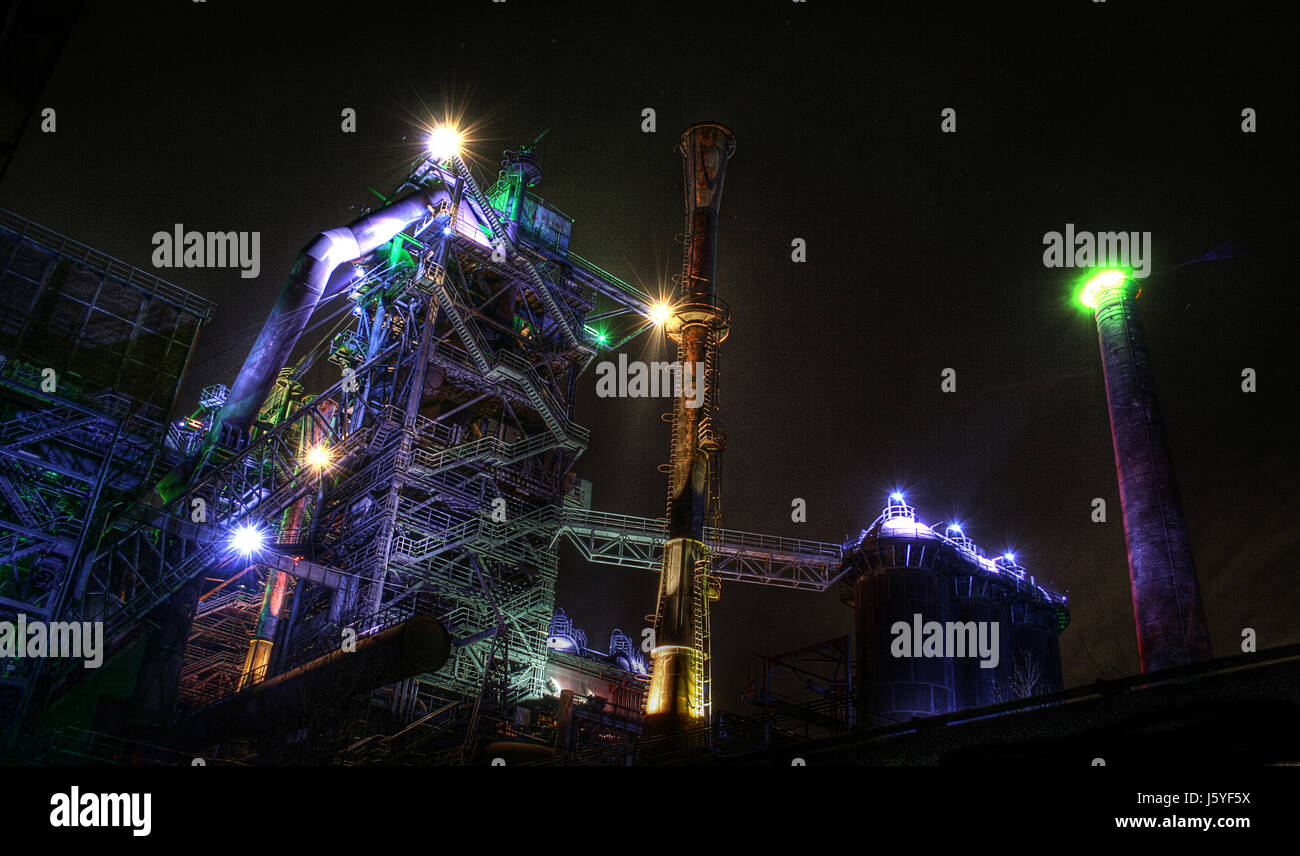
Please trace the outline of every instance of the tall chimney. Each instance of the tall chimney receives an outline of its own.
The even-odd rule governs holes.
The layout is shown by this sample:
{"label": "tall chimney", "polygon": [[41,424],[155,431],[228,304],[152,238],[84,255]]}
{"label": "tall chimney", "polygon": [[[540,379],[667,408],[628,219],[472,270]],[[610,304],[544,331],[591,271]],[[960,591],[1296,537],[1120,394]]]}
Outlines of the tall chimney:
{"label": "tall chimney", "polygon": [[1084,289],[1082,301],[1095,310],[1106,387],[1127,546],[1133,600],[1142,671],[1147,672],[1210,659],[1212,653],[1187,530],[1155,394],[1151,370],[1135,301],[1135,284],[1123,271],[1108,271],[1095,276]]}
{"label": "tall chimney", "polygon": [[705,539],[706,520],[711,526],[716,512],[716,456],[722,449],[721,435],[712,417],[715,400],[717,347],[727,335],[729,318],[715,296],[714,282],[718,210],[727,161],[735,149],[734,137],[728,129],[715,123],[699,123],[688,128],[681,137],[687,221],[687,244],[679,292],[664,328],[676,343],[682,381],[675,401],[668,504],[668,524],[656,614],[656,647],[652,650],[653,672],[647,696],[645,729],[648,736],[668,734],[707,724],[708,694],[710,559]]}

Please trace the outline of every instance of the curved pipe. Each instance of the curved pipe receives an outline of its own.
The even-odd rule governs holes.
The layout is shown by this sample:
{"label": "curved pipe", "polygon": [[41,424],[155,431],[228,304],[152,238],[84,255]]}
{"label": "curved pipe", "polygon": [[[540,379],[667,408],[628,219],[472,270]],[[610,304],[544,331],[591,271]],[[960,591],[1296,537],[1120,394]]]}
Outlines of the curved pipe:
{"label": "curved pipe", "polygon": [[339,267],[371,252],[443,202],[451,202],[446,190],[430,191],[420,190],[362,217],[343,227],[323,232],[305,247],[296,262],[278,300],[248,356],[214,425],[212,436],[227,445],[235,445],[251,426],[259,409],[269,393],[281,368],[287,364],[294,348]]}

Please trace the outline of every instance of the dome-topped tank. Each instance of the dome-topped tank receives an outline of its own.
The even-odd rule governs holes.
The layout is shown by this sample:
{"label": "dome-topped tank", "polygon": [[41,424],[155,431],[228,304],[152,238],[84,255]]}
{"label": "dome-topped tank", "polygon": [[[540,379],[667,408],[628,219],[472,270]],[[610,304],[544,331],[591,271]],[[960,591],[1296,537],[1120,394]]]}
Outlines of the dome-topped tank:
{"label": "dome-topped tank", "polygon": [[845,578],[842,597],[855,608],[856,650],[860,725],[870,727],[1053,691],[1062,688],[1058,635],[1068,621],[1065,598],[1040,586],[1011,553],[989,560],[957,522],[927,526],[896,491],[873,524],[844,545]]}

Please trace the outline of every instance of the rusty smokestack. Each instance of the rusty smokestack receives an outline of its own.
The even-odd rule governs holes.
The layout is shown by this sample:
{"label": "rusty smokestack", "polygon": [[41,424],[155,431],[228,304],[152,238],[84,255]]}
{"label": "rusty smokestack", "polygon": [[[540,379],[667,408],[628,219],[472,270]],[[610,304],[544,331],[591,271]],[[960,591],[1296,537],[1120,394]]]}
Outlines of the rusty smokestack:
{"label": "rusty smokestack", "polygon": [[675,401],[667,515],[668,525],[655,619],[656,647],[652,650],[653,670],[646,705],[646,735],[672,734],[708,723],[708,611],[710,595],[717,590],[709,573],[711,563],[705,536],[705,524],[716,526],[718,458],[724,444],[713,414],[716,405],[717,349],[728,333],[729,319],[725,306],[716,299],[714,278],[719,205],[727,162],[736,147],[730,130],[715,123],[699,123],[688,128],[681,137],[687,222],[685,259],[678,294],[664,329],[677,345],[680,382]]}
{"label": "rusty smokestack", "polygon": [[1153,378],[1136,305],[1134,281],[1121,271],[1108,271],[1093,278],[1083,292],[1083,301],[1095,310],[1107,395],[1129,563],[1132,594],[1142,670],[1147,672],[1210,659],[1212,652],[1188,534],[1155,393]]}

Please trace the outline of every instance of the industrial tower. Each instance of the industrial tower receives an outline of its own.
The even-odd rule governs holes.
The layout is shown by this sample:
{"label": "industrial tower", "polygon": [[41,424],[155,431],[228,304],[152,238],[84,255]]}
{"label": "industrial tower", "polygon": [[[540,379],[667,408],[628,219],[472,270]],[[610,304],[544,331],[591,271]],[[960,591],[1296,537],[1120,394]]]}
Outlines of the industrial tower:
{"label": "industrial tower", "polygon": [[[353,637],[358,651],[388,645],[388,659],[405,657],[414,638],[426,646],[403,670],[375,673],[373,688],[387,682],[395,722],[442,747],[441,761],[472,756],[481,721],[507,732],[506,712],[519,701],[542,694],[563,506],[584,501],[572,469],[590,434],[570,419],[578,377],[596,355],[596,340],[583,321],[601,299],[606,315],[645,316],[648,297],[569,251],[572,220],[530,192],[541,176],[534,144],[506,154],[497,183],[484,192],[454,145],[419,159],[391,200],[345,227],[323,232],[305,247],[233,386],[205,389],[199,413],[173,426],[170,442],[189,461],[162,482],[159,500],[127,509],[100,539],[68,601],[67,618],[104,621],[113,651],[134,646],[140,669],[127,717],[137,734],[166,728],[183,673],[188,707],[210,707],[214,694],[251,689],[273,673],[329,707],[331,684],[341,698],[357,689],[355,678],[338,674],[337,651]],[[264,732],[275,715],[246,691],[192,732],[207,742]],[[343,757],[366,733],[323,727],[311,758]],[[344,329],[293,361],[298,342],[311,325],[337,319]],[[387,634],[417,619],[433,619],[452,641],[440,664],[426,621],[414,635]],[[338,381],[313,395],[303,388],[309,369],[326,361],[337,367]],[[220,616],[255,623],[245,651],[234,654]],[[255,617],[243,585],[261,592]],[[76,675],[59,674],[60,690]]]}
{"label": "industrial tower", "polygon": [[[683,135],[689,248],[677,299],[665,306],[570,251],[572,220],[530,191],[542,176],[535,142],[506,154],[498,179],[485,193],[445,132],[383,205],[307,244],[233,385],[204,388],[196,412],[139,440],[114,403],[101,423],[39,391],[39,377],[23,378],[22,391],[45,415],[24,425],[8,466],[37,467],[46,476],[7,482],[19,488],[1,514],[37,573],[20,579],[6,603],[50,620],[103,622],[108,651],[105,667],[90,675],[67,661],[28,661],[5,677],[7,705],[41,742],[38,754],[71,751],[69,734],[122,736],[199,751],[221,743],[255,761],[467,761],[491,737],[530,739],[528,701],[543,696],[559,537],[567,537],[588,560],[661,571],[660,694],[652,712],[668,731],[704,721],[708,705],[707,601],[723,579],[807,590],[825,590],[840,573],[839,545],[718,529],[717,346],[727,334],[727,311],[712,286],[718,196],[732,140],[724,128],[706,123]],[[668,521],[592,511],[589,486],[572,473],[588,434],[570,419],[579,377],[600,348],[617,348],[657,322],[678,344],[703,405],[677,401]],[[210,305],[67,239],[19,221],[7,281],[43,281],[52,265],[69,263],[123,285],[137,309],[121,310],[126,370],[92,353],[67,365],[97,385],[119,388],[145,365],[140,394],[166,413]],[[68,538],[38,520],[23,483],[56,489],[55,471],[83,505]],[[48,356],[17,328],[5,350],[60,367],[86,337],[70,327]],[[20,301],[7,316],[21,320],[69,291],[30,304]],[[329,365],[338,379],[313,393],[306,388]],[[154,316],[178,329],[156,342]],[[35,371],[11,357],[5,370]],[[308,335],[334,322],[318,345]],[[118,446],[95,439],[118,430]],[[39,525],[52,532],[32,543]]]}
{"label": "industrial tower", "polygon": [[1094,310],[1105,381],[1124,525],[1142,671],[1152,671],[1211,659],[1212,652],[1187,529],[1155,393],[1154,382],[1137,307],[1135,282],[1125,271],[1115,270],[1100,272],[1088,281],[1079,297],[1086,307]]}
{"label": "industrial tower", "polygon": [[729,332],[729,311],[715,294],[717,219],[727,162],[736,147],[731,131],[716,123],[700,123],[687,128],[681,139],[687,220],[686,249],[677,302],[671,306],[666,331],[677,345],[677,359],[683,379],[675,401],[669,466],[668,529],[664,548],[655,625],[654,665],[646,705],[646,732],[650,737],[707,724],[709,701],[709,599],[716,596],[719,581],[712,575],[712,551],[705,540],[706,524],[717,530],[719,513],[719,454],[725,446],[724,434],[712,415],[717,406],[718,348]]}

